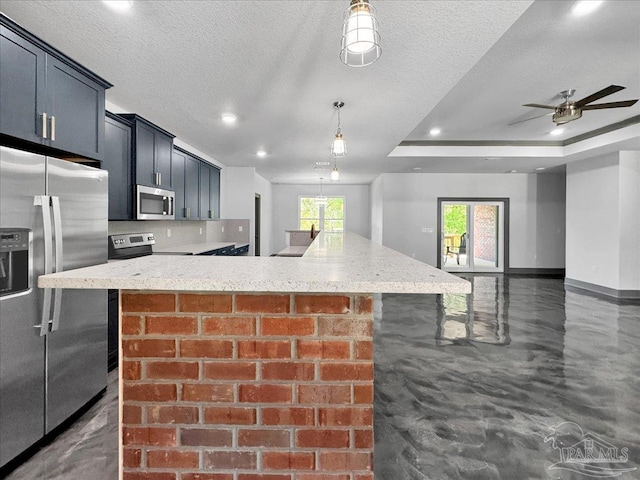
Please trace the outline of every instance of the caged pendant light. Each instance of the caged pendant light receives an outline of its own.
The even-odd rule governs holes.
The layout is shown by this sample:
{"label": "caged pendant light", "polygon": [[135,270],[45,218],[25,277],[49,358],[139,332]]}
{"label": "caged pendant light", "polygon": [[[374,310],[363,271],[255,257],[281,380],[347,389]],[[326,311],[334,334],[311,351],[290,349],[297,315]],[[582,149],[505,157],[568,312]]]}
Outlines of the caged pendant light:
{"label": "caged pendant light", "polygon": [[343,137],[341,133],[341,123],[340,112],[341,108],[345,105],[343,101],[337,101],[333,103],[334,108],[336,108],[338,112],[338,124],[337,131],[333,140],[331,147],[331,155],[336,158],[346,156],[346,142]]}
{"label": "caged pendant light", "polygon": [[374,7],[370,5],[368,0],[351,0],[351,5],[345,10],[342,42],[342,46],[340,54],[340,60],[348,66],[359,67],[370,65],[379,59],[381,55],[380,38],[378,31],[378,20],[377,20]]}

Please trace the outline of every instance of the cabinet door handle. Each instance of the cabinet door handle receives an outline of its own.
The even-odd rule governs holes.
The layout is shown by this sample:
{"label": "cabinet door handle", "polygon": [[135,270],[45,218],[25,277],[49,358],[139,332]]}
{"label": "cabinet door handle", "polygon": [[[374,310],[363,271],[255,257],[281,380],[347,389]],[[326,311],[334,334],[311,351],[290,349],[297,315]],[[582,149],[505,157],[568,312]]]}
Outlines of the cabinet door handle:
{"label": "cabinet door handle", "polygon": [[45,139],[47,139],[47,116],[46,112],[43,112],[42,117],[42,137]]}
{"label": "cabinet door handle", "polygon": [[156,172],[155,174],[154,172],[155,178],[155,183],[157,186],[161,186],[161,173]]}
{"label": "cabinet door handle", "polygon": [[56,140],[56,125],[55,116],[51,116],[51,120],[50,118],[51,124],[51,140],[54,141]]}
{"label": "cabinet door handle", "polygon": [[187,207],[187,218],[190,218],[191,214],[191,211],[190,207]]}

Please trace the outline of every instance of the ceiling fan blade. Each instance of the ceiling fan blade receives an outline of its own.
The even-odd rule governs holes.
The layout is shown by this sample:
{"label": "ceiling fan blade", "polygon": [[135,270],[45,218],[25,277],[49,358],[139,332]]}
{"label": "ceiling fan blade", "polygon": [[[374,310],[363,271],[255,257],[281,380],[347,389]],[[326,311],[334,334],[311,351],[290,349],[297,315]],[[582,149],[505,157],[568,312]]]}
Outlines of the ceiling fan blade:
{"label": "ceiling fan blade", "polygon": [[531,104],[525,104],[522,106],[529,107],[540,108],[551,109],[555,110],[556,108],[556,106],[552,106],[539,104],[529,103]]}
{"label": "ceiling fan blade", "polygon": [[634,100],[622,101],[615,102],[605,103],[600,104],[588,105],[582,107],[582,110],[590,110],[603,109],[612,108],[629,107],[633,105],[638,102],[638,99]]}
{"label": "ceiling fan blade", "polygon": [[554,111],[550,113],[541,115],[529,118],[522,120],[517,121],[506,124],[508,125],[513,125],[525,122],[536,119],[548,116],[553,115]]}
{"label": "ceiling fan blade", "polygon": [[581,108],[585,105],[599,99],[617,92],[626,88],[626,87],[615,85],[611,85],[605,88],[574,103],[575,108]]}

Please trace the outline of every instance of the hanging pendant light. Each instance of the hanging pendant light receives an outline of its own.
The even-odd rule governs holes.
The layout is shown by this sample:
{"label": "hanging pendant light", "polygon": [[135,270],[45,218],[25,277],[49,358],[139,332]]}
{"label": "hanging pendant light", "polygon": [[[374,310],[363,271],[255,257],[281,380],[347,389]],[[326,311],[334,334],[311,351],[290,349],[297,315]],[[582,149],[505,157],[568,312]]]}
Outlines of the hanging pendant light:
{"label": "hanging pendant light", "polygon": [[326,205],[327,203],[327,197],[323,195],[322,190],[322,183],[323,177],[320,177],[320,195],[316,196],[315,199],[316,204],[320,206],[321,205]]}
{"label": "hanging pendant light", "polygon": [[341,61],[349,66],[360,67],[370,65],[379,59],[381,55],[380,38],[378,31],[378,23],[375,13],[375,8],[369,4],[368,0],[351,0],[351,5],[345,10],[342,43],[342,48],[340,54]]}
{"label": "hanging pendant light", "polygon": [[339,181],[340,175],[340,173],[337,167],[337,165],[338,164],[334,163],[334,167],[331,172],[331,181]]}
{"label": "hanging pendant light", "polygon": [[331,155],[336,158],[346,156],[346,142],[343,137],[341,133],[341,125],[340,110],[345,104],[341,101],[337,101],[333,103],[334,108],[336,108],[338,112],[338,123],[337,132],[333,140],[331,147]]}

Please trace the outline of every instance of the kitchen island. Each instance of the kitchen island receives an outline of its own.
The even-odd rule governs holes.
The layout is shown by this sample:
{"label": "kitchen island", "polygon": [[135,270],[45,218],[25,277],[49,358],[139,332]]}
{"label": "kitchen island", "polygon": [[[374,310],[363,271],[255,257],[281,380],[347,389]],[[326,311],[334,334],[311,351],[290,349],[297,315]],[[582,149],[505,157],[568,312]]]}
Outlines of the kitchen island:
{"label": "kitchen island", "polygon": [[373,293],[470,293],[470,283],[351,233],[327,234],[320,234],[301,258],[271,257],[226,257],[150,256],[39,277],[39,287],[119,289],[121,301],[120,398],[120,470],[123,480],[321,480],[373,480]]}

